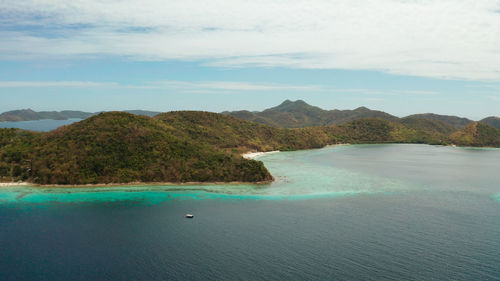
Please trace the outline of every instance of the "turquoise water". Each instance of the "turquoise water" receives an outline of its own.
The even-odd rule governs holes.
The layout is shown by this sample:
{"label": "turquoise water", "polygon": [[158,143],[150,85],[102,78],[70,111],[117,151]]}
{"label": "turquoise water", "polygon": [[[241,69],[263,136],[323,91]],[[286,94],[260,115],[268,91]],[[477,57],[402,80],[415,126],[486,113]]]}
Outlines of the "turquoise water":
{"label": "turquoise water", "polygon": [[0,190],[0,204],[20,202],[31,203],[40,203],[52,201],[71,202],[136,200],[145,202],[156,203],[167,200],[184,198],[189,199],[237,199],[290,200],[380,193],[403,192],[416,187],[410,182],[404,180],[367,174],[353,170],[312,161],[308,159],[334,153],[341,153],[350,147],[330,147],[325,149],[294,152],[285,152],[261,156],[258,160],[264,161],[266,166],[275,177],[276,181],[268,185],[239,184],[231,185],[209,185],[149,186],[132,186],[89,188],[66,188],[8,187]]}
{"label": "turquoise water", "polygon": [[[334,146],[321,149],[268,154],[258,157],[275,177],[275,181],[268,185],[237,184],[233,185],[207,185],[129,186],[86,188],[66,188],[8,187],[0,189],[0,204],[21,202],[30,203],[41,203],[53,201],[68,202],[116,201],[135,200],[147,203],[159,203],[166,200],[179,199],[236,199],[291,200],[381,193],[386,194],[427,190],[433,192],[447,190],[473,192],[500,192],[500,180],[496,173],[499,168],[500,149],[486,148],[460,148],[420,145],[356,145],[352,146]],[[400,149],[408,150],[402,155]],[[495,198],[499,195],[489,194]]]}
{"label": "turquoise water", "polygon": [[[477,149],[407,144],[337,146],[314,150],[270,154],[259,157],[277,180],[268,185],[129,186],[106,188],[55,188],[9,187],[0,190],[0,280],[333,280],[500,280],[500,149]],[[187,213],[196,214],[192,221],[182,218]]]}

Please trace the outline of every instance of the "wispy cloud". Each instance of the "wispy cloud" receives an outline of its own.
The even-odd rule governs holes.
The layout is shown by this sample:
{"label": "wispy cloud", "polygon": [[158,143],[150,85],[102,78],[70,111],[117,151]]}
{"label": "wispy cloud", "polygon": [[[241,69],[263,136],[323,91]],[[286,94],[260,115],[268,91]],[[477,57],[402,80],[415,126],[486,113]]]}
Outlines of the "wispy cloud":
{"label": "wispy cloud", "polygon": [[108,87],[118,87],[119,84],[111,82],[103,82],[105,83],[100,82],[80,81],[0,81],[0,88],[47,88],[45,87],[53,88],[57,87],[68,88],[76,87],[80,88],[101,87],[99,88]]}
{"label": "wispy cloud", "polygon": [[243,82],[221,81],[202,81],[194,82],[178,81],[169,80],[165,81],[155,81],[150,84],[159,87],[167,88],[186,89],[190,90],[203,89],[229,91],[300,91],[320,91],[324,90],[324,87],[319,85],[293,85],[269,83],[257,83]]}
{"label": "wispy cloud", "polygon": [[296,85],[269,83],[235,82],[233,81],[196,81],[192,82],[188,81],[163,80],[161,81],[154,81],[139,85],[121,84],[113,82],[70,81],[0,81],[0,88],[71,88],[75,87],[82,88],[106,88],[149,89],[172,89],[184,92],[207,92],[211,93],[227,91],[313,91],[322,91],[325,87],[318,85]]}
{"label": "wispy cloud", "polygon": [[482,90],[487,89],[485,90],[495,91],[500,90],[500,84],[497,83],[493,84],[485,83],[487,84],[484,83],[477,85],[470,85],[466,87],[480,89]]}
{"label": "wispy cloud", "polygon": [[203,60],[206,64],[230,67],[259,66],[272,67],[357,69],[379,70],[389,73],[453,79],[500,81],[500,35],[500,20],[497,0],[444,0],[438,1],[418,0],[410,1],[392,0],[360,1],[296,0],[292,1],[270,0],[186,0],[182,1],[146,0],[138,2],[134,0],[112,1],[88,0],[25,0],[21,1],[0,1],[0,59],[21,60],[118,56],[136,60]]}
{"label": "wispy cloud", "polygon": [[403,90],[399,91],[391,91],[394,93],[400,93],[412,95],[427,96],[435,95],[439,94],[439,93],[435,91],[431,91],[413,90]]}
{"label": "wispy cloud", "polygon": [[496,95],[493,95],[489,96],[490,99],[496,101],[500,101],[500,93]]}
{"label": "wispy cloud", "polygon": [[383,97],[390,96],[430,96],[439,95],[440,92],[416,90],[384,90],[364,88],[340,88],[329,85],[303,85],[287,84],[238,81],[191,81],[169,80],[161,80],[159,81],[152,81],[141,84],[122,84],[113,82],[73,81],[0,81],[0,88],[90,88],[111,89],[130,89],[153,90],[166,90],[178,93],[197,93],[216,94],[227,93],[250,92],[283,92],[316,93],[321,92],[327,94],[347,95],[352,94],[358,94],[370,96],[365,99],[379,100]]}
{"label": "wispy cloud", "polygon": [[361,101],[366,102],[381,102],[385,100],[386,99],[380,98],[364,98],[360,99]]}
{"label": "wispy cloud", "polygon": [[329,91],[339,93],[355,93],[367,95],[402,95],[406,96],[410,95],[419,95],[419,96],[423,95],[428,96],[433,95],[437,95],[440,93],[435,91],[412,90],[384,90],[376,89],[354,88],[330,88]]}

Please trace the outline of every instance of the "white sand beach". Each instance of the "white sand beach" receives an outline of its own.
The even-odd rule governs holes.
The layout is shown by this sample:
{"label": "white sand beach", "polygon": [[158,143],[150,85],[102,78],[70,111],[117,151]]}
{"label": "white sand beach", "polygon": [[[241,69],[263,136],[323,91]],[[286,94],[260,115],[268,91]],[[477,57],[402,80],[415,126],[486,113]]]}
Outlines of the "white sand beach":
{"label": "white sand beach", "polygon": [[25,186],[30,185],[30,183],[24,182],[0,182],[0,187],[4,187],[17,186]]}
{"label": "white sand beach", "polygon": [[256,157],[266,154],[268,154],[280,152],[279,150],[275,150],[277,151],[261,152],[249,152],[242,154],[242,157],[248,159],[254,159]]}

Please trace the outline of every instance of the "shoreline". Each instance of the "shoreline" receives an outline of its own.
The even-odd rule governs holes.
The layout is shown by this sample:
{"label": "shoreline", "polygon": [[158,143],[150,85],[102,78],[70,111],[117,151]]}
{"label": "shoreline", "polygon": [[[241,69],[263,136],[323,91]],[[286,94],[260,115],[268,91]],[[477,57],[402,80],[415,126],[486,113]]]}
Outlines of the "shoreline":
{"label": "shoreline", "polygon": [[[263,155],[272,154],[280,152],[283,152],[279,150],[275,150],[273,151],[262,152],[256,151],[251,151],[241,154],[242,157],[246,159],[254,159]],[[326,148],[328,147],[343,146],[352,145],[349,143],[338,143],[336,144],[328,144],[323,147],[319,148],[313,148],[303,149],[293,150],[295,151],[299,151],[310,150]]]}
{"label": "shoreline", "polygon": [[[81,185],[69,184],[50,184],[46,185],[27,182],[0,182],[0,188],[13,187],[22,187],[45,188],[90,188],[109,187],[132,186],[199,186],[222,185],[264,185],[272,183],[275,180],[268,180],[270,181],[250,182],[243,182],[239,181],[227,182],[140,182],[118,183],[79,184]],[[249,152],[241,154],[242,157],[250,160],[263,155],[281,152],[278,150],[274,151],[262,152]],[[500,148],[484,146],[480,147],[470,146],[459,146],[451,144],[439,144],[439,146],[455,148],[476,149],[500,149]],[[328,147],[356,145],[358,144],[345,143],[340,144],[333,144],[327,145],[321,148],[313,148],[316,149],[320,149]],[[369,143],[372,144],[414,144],[412,143]],[[421,144],[424,145],[436,146],[431,144]]]}
{"label": "shoreline", "polygon": [[274,150],[276,151],[260,152],[248,152],[241,154],[242,157],[246,159],[253,159],[259,156],[265,155],[267,154],[271,154],[281,152],[278,150]]}
{"label": "shoreline", "polygon": [[195,186],[227,185],[263,185],[271,183],[273,181],[248,182],[235,181],[231,182],[141,182],[119,183],[112,183],[90,184],[73,185],[57,184],[50,184],[46,185],[27,182],[0,182],[0,188],[5,187],[20,187],[49,188],[88,188],[109,187],[132,186]]}
{"label": "shoreline", "polygon": [[31,185],[30,183],[26,182],[0,182],[0,187],[5,187],[22,186],[27,186]]}

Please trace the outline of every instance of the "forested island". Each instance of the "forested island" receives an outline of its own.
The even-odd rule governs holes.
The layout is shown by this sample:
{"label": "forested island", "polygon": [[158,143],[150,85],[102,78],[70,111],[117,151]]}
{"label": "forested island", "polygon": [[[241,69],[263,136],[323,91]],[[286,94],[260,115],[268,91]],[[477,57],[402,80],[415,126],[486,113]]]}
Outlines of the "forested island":
{"label": "forested island", "polygon": [[[355,144],[368,143],[415,143],[445,145],[500,147],[500,130],[483,122],[459,122],[455,119],[441,120],[434,115],[399,118],[380,112],[371,112],[367,109],[358,110],[356,118],[343,121],[319,126],[311,120],[303,123],[316,125],[293,128],[286,126],[299,112],[304,120],[319,119],[308,113],[309,106],[302,101],[292,102],[286,101],[283,105],[287,118],[280,127],[279,119],[275,118],[272,126],[256,120],[250,121],[232,116],[237,114],[227,112],[223,114],[197,111],[177,111],[159,114],[153,117],[137,115],[125,112],[108,112],[96,114],[82,121],[48,132],[40,133],[16,129],[0,129],[0,182],[24,181],[45,185],[78,185],[140,182],[144,183],[167,182],[177,183],[196,182],[270,182],[273,178],[262,162],[243,158],[240,154],[250,151],[297,150],[323,147],[327,145],[347,143]],[[495,117],[488,121],[493,123],[497,121]]]}

